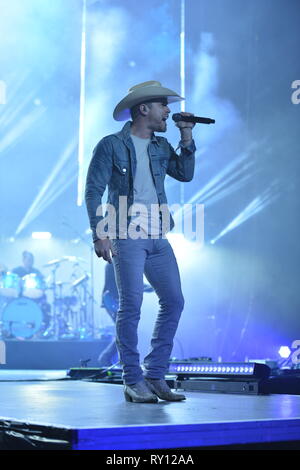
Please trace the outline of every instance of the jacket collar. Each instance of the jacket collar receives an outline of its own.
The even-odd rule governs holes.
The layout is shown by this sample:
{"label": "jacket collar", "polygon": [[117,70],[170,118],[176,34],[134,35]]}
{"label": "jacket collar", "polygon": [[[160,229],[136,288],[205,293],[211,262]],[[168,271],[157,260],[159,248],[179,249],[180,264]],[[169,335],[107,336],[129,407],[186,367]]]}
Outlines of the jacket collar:
{"label": "jacket collar", "polygon": [[[123,143],[128,143],[130,138],[130,130],[132,123],[132,121],[127,121],[125,125],[123,126],[122,130],[114,134],[116,136],[119,138],[125,142]],[[151,139],[151,143],[155,143],[158,144],[158,142],[157,138],[153,132]]]}

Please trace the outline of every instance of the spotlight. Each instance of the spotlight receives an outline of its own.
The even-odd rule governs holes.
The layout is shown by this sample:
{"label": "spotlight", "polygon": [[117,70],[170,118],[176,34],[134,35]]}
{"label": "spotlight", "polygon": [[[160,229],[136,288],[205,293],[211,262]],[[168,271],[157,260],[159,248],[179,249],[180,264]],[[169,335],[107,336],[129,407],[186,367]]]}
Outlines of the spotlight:
{"label": "spotlight", "polygon": [[279,354],[281,358],[288,358],[290,356],[291,352],[290,348],[287,346],[281,346],[278,351]]}
{"label": "spotlight", "polygon": [[48,240],[52,238],[52,234],[49,232],[32,232],[32,238],[35,239],[44,240]]}

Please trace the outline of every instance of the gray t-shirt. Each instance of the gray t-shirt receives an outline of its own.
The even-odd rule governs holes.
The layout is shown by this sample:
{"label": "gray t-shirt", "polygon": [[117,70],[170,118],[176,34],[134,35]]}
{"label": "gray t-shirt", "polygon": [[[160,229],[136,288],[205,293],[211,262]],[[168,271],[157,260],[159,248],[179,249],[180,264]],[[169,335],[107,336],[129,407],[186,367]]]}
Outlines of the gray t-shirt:
{"label": "gray t-shirt", "polygon": [[[131,134],[131,136],[135,149],[137,163],[134,181],[134,204],[142,204],[145,206],[145,210],[131,220],[131,224],[140,225],[141,230],[148,235],[158,236],[160,232],[158,227],[160,227],[158,209],[158,200],[156,190],[151,173],[148,149],[150,139],[144,139]],[[152,208],[152,213],[151,210],[151,205],[156,205]]]}

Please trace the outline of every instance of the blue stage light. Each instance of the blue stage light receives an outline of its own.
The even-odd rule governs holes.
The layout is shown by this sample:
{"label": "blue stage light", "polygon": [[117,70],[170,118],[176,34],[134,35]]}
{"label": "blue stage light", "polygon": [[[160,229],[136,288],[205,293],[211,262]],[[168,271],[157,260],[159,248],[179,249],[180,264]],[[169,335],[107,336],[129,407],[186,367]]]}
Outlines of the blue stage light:
{"label": "blue stage light", "polygon": [[270,368],[264,364],[256,363],[204,363],[206,364],[193,363],[185,364],[179,361],[169,363],[169,373],[173,374],[184,375],[207,376],[232,377],[241,376],[254,378],[258,377],[260,378],[269,376]]}

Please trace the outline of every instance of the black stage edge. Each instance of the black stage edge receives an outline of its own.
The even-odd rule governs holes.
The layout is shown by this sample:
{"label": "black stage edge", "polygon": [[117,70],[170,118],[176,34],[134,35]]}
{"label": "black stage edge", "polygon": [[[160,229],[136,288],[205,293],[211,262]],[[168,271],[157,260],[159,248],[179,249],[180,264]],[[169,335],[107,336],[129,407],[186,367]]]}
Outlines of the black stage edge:
{"label": "black stage edge", "polygon": [[19,450],[71,450],[73,442],[76,441],[76,434],[74,431],[66,429],[43,425],[37,425],[8,420],[0,420],[0,450],[8,450],[12,449]]}
{"label": "black stage edge", "polygon": [[[0,419],[0,450],[98,450],[111,451],[107,455],[121,455],[125,451],[140,451],[157,452],[161,452],[180,455],[188,451],[207,450],[245,450],[249,449],[266,450],[300,450],[299,423],[292,420],[280,421],[281,433],[278,432],[278,423],[269,421],[260,424],[256,422],[246,423],[221,423],[178,426],[146,426],[134,428],[130,427],[110,429],[67,429],[46,425],[39,425],[31,423]],[[246,434],[249,442],[243,442]],[[292,440],[296,436],[299,440]],[[216,445],[219,441],[220,445]]]}
{"label": "black stage edge", "polygon": [[92,367],[98,367],[97,360],[101,352],[109,343],[112,339],[98,339],[100,340],[82,341],[75,340],[55,341],[38,341],[14,340],[4,341],[6,353],[6,363],[0,365],[1,369],[18,370],[55,370],[68,369],[74,366],[80,366],[80,361],[90,359],[88,365]]}

